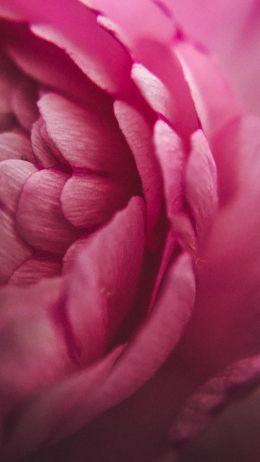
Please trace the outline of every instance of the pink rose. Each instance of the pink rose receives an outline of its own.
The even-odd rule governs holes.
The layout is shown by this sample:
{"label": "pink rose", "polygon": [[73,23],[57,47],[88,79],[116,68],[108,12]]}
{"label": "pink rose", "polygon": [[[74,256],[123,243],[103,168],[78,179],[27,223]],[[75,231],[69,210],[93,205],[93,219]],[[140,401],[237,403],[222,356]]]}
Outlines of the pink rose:
{"label": "pink rose", "polygon": [[[1,28],[0,77],[0,279],[0,367],[1,461],[47,461],[140,462],[206,459],[213,449],[207,439],[208,425],[215,429],[236,398],[257,385],[260,376],[259,305],[260,248],[258,242],[260,218],[257,208],[260,192],[258,166],[260,123],[257,118],[245,115],[249,110],[256,114],[260,106],[259,93],[251,89],[251,81],[257,81],[255,38],[242,50],[239,44],[250,35],[241,25],[247,25],[256,39],[257,27],[239,1],[233,23],[230,15],[219,36],[220,13],[224,10],[221,0],[214,3],[213,16],[207,2],[200,0],[203,16],[193,14],[195,1],[131,0],[121,4],[115,0],[1,0],[0,5]],[[246,71],[237,76],[247,48],[250,52]],[[246,458],[251,444],[246,436],[244,443]],[[236,99],[224,74],[238,93]],[[213,441],[218,441],[221,432],[217,430]]]}

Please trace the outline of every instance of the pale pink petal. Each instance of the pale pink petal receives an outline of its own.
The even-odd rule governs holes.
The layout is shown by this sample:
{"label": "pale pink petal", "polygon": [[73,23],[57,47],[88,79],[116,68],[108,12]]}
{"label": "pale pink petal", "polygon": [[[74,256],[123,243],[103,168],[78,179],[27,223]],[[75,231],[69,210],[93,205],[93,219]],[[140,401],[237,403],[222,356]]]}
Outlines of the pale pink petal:
{"label": "pale pink petal", "polygon": [[162,205],[162,182],[157,161],[154,154],[154,150],[152,142],[152,131],[142,115],[134,108],[121,101],[116,101],[114,107],[115,113],[120,127],[133,153],[137,167],[141,180],[144,196],[146,200],[147,209],[148,233],[152,233],[158,220]]}
{"label": "pale pink petal", "polygon": [[142,199],[137,197],[132,199],[127,207],[122,211],[117,213],[109,224],[96,233],[92,240],[82,251],[66,284],[67,290],[67,312],[80,348],[80,360],[84,362],[92,360],[104,352],[108,341],[112,341],[115,333],[131,307],[135,296],[142,267],[144,248],[144,216]]}
{"label": "pale pink petal", "polygon": [[194,103],[203,128],[207,135],[211,136],[232,120],[238,117],[240,112],[237,102],[228,84],[223,77],[222,73],[215,59],[208,52],[197,47],[185,39],[176,39],[173,48],[180,61],[193,98]]}
{"label": "pale pink petal", "polygon": [[24,135],[19,133],[11,132],[0,133],[0,161],[11,159],[20,159],[29,161],[33,162],[33,155],[30,140]]}
{"label": "pale pink petal", "polygon": [[16,222],[19,232],[28,243],[37,249],[57,254],[62,254],[75,238],[75,234],[63,216],[60,207],[60,195],[65,183],[68,178],[67,174],[50,169],[45,169],[31,175],[24,185],[19,201],[18,205]]}
{"label": "pale pink petal", "polygon": [[47,94],[38,101],[39,108],[46,125],[47,133],[68,163],[74,167],[85,168],[101,171],[111,172],[127,168],[130,162],[129,154],[120,133],[113,120],[107,119],[102,115],[81,108],[70,101],[56,94]]}
{"label": "pale pink petal", "polygon": [[189,205],[195,221],[195,225],[199,238],[208,231],[209,227],[212,223],[217,211],[218,204],[217,181],[217,173],[216,166],[207,141],[203,133],[200,129],[192,135],[191,142],[191,152],[187,163],[186,172],[186,181],[185,185],[186,193],[186,198]]}
{"label": "pale pink petal", "polygon": [[184,196],[183,183],[184,166],[186,161],[186,157],[181,139],[168,124],[163,121],[158,121],[155,126],[154,133],[154,141],[156,150],[156,154],[160,165],[163,177],[164,192],[168,217],[171,219],[182,209]]}
{"label": "pale pink petal", "polygon": [[175,123],[177,115],[176,110],[172,96],[168,89],[154,74],[147,69],[141,64],[134,64],[132,68],[132,72],[131,74],[134,81],[139,88],[143,95],[154,111],[164,116],[171,122]]}
{"label": "pale pink petal", "polygon": [[61,264],[57,261],[49,259],[45,260],[41,258],[33,257],[27,260],[22,264],[14,272],[8,282],[10,284],[21,285],[32,284],[44,278],[49,277],[53,277],[59,275],[61,271]]}
{"label": "pale pink petal", "polygon": [[0,240],[1,244],[0,249],[0,283],[6,282],[12,274],[16,269],[18,267],[31,256],[32,250],[21,238],[17,232],[15,224],[13,219],[5,210],[0,210]]}
{"label": "pale pink petal", "polygon": [[205,383],[189,398],[177,420],[171,430],[171,440],[175,443],[182,443],[196,435],[205,429],[211,422],[215,418],[217,413],[223,410],[224,406],[230,404],[237,395],[245,390],[259,382],[260,376],[260,356],[257,356],[249,358],[243,359],[227,367],[216,376]]}
{"label": "pale pink petal", "polygon": [[130,188],[121,182],[116,178],[111,178],[87,174],[81,175],[73,175],[66,183],[61,194],[61,204],[64,215],[75,227],[79,227],[90,228],[101,224],[111,217],[114,212],[125,205],[130,197]]}
{"label": "pale pink petal", "polygon": [[0,162],[0,207],[14,215],[16,210],[19,197],[24,184],[31,174],[37,172],[36,167],[31,163],[27,161],[21,160],[10,159],[5,161]]}

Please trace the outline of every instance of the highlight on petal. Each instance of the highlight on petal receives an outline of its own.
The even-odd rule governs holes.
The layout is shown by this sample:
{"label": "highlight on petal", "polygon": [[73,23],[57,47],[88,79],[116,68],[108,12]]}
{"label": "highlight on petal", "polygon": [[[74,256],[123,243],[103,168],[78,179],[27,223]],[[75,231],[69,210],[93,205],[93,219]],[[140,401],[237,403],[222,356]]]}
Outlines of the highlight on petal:
{"label": "highlight on petal", "polygon": [[136,197],[131,199],[127,207],[116,214],[108,224],[97,232],[81,252],[71,273],[68,273],[68,279],[66,283],[66,311],[80,347],[80,360],[84,363],[92,361],[105,351],[109,342],[113,341],[114,336],[132,305],[136,292],[142,267],[144,248],[144,222],[143,199]]}
{"label": "highlight on petal", "polygon": [[134,81],[139,88],[144,97],[150,105],[153,110],[167,118],[170,122],[174,123],[176,120],[176,108],[174,108],[174,102],[170,93],[168,89],[156,76],[141,64],[137,63],[133,65],[131,74]]}
{"label": "highlight on petal", "polygon": [[163,179],[165,197],[168,216],[171,220],[182,209],[183,203],[183,179],[185,159],[185,154],[181,139],[168,124],[160,120],[155,124],[154,133],[154,141],[156,150],[156,154],[161,168]]}
{"label": "highlight on petal", "polygon": [[60,207],[60,195],[65,183],[68,178],[67,174],[50,169],[45,169],[31,175],[25,184],[21,193],[18,204],[16,221],[19,232],[30,245],[37,249],[57,254],[62,254],[72,242],[75,238],[75,231],[73,231],[63,216]]}
{"label": "highlight on petal", "polygon": [[162,202],[162,183],[157,161],[154,154],[154,149],[152,143],[152,133],[144,118],[136,109],[121,101],[116,101],[114,105],[114,111],[120,127],[133,153],[138,171],[141,181],[147,208],[148,234],[151,233],[155,226],[161,210]]}
{"label": "highlight on petal", "polygon": [[45,94],[39,101],[38,105],[44,121],[46,125],[47,132],[50,138],[54,143],[64,158],[72,167],[85,168],[97,171],[113,172],[122,169],[126,169],[131,160],[127,151],[127,147],[121,138],[120,133],[113,120],[107,119],[102,115],[83,109],[77,105],[57,94]]}
{"label": "highlight on petal", "polygon": [[186,198],[192,212],[197,232],[200,237],[207,231],[213,220],[216,213],[218,204],[217,181],[217,172],[215,163],[205,136],[201,130],[199,130],[192,135],[191,142],[191,152],[187,162],[185,187],[186,191]]}
{"label": "highlight on petal", "polygon": [[252,387],[258,383],[260,378],[260,356],[246,358],[234,363],[223,370],[216,376],[201,386],[197,392],[189,398],[176,422],[173,426],[170,433],[172,442],[178,444],[186,442],[204,430],[216,416],[218,412],[223,411],[224,407],[230,404],[244,389],[247,390],[250,386]]}

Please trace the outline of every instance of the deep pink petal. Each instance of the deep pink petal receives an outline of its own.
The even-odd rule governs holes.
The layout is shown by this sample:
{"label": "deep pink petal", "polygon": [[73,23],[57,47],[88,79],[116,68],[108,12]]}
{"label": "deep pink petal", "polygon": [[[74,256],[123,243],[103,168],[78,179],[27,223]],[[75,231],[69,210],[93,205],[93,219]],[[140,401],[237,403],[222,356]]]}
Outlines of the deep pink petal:
{"label": "deep pink petal", "polygon": [[33,83],[28,80],[23,81],[25,82],[21,82],[17,86],[12,95],[11,103],[12,109],[20,124],[23,128],[30,131],[32,126],[33,122],[35,122],[38,116],[38,112],[36,104],[36,89]]}
{"label": "deep pink petal", "polygon": [[[23,453],[37,447],[44,441],[49,440],[50,436],[53,440],[58,439],[81,427],[94,417],[131,394],[152,376],[177,343],[182,330],[189,319],[194,297],[194,278],[190,258],[185,255],[180,258],[178,262],[173,264],[160,297],[153,312],[147,321],[137,333],[127,349],[123,350],[120,356],[115,352],[117,361],[109,357],[96,366],[61,382],[55,387],[39,396],[26,411],[21,418],[16,432],[10,441],[7,454],[14,453],[19,451]],[[109,369],[102,371],[107,360]],[[38,431],[30,432],[32,427]],[[44,415],[44,420],[38,417]]]}
{"label": "deep pink petal", "polygon": [[21,285],[32,284],[44,278],[48,278],[56,276],[60,274],[61,270],[61,264],[57,261],[49,259],[44,260],[43,258],[32,257],[27,260],[22,264],[14,272],[9,280],[9,284]]}
{"label": "deep pink petal", "polygon": [[64,215],[75,227],[79,227],[90,228],[101,224],[111,217],[114,212],[125,205],[130,197],[130,192],[128,187],[116,178],[109,178],[100,176],[83,174],[85,175],[73,175],[66,183],[62,191],[61,198],[61,204]]}
{"label": "deep pink petal", "polygon": [[37,172],[36,167],[31,163],[27,161],[21,160],[10,159],[5,161],[0,162],[0,208],[3,208],[13,215],[15,214],[19,197],[24,184],[31,174]]}
{"label": "deep pink petal", "polygon": [[46,94],[38,102],[39,108],[46,125],[47,132],[49,136],[69,164],[74,167],[87,168],[94,170],[110,172],[117,171],[123,168],[126,169],[129,162],[127,148],[124,144],[119,132],[113,121],[103,115],[94,113],[90,111],[81,108],[70,101],[56,94]]}
{"label": "deep pink petal", "polygon": [[99,356],[107,347],[107,343],[112,341],[118,328],[132,306],[137,288],[142,267],[144,248],[144,216],[142,199],[135,197],[123,211],[117,213],[109,224],[100,230],[82,250],[66,284],[67,290],[67,312],[80,348],[80,360],[84,362],[92,360]]}
{"label": "deep pink petal", "polygon": [[9,159],[19,159],[26,160],[32,162],[33,160],[33,155],[30,141],[28,139],[25,135],[19,133],[11,132],[4,132],[0,134],[0,159],[1,161]]}
{"label": "deep pink petal", "polygon": [[37,249],[57,254],[62,254],[75,238],[75,234],[63,216],[60,205],[60,194],[67,179],[68,175],[64,173],[49,169],[45,169],[33,174],[32,174],[25,184],[21,193],[18,205],[16,221],[19,232],[28,243]]}
{"label": "deep pink petal", "polygon": [[0,249],[0,283],[7,282],[9,278],[18,267],[31,256],[32,250],[21,238],[18,233],[13,219],[8,212],[0,209],[0,240],[1,244]]}

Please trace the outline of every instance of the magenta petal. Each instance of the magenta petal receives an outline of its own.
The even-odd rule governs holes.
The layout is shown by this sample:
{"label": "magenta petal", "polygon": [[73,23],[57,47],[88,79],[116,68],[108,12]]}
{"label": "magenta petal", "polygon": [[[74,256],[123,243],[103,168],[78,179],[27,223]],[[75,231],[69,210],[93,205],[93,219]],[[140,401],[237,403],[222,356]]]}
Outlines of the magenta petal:
{"label": "magenta petal", "polygon": [[32,147],[35,158],[35,163],[40,167],[44,168],[48,168],[53,167],[58,164],[58,160],[55,156],[45,138],[44,127],[44,122],[41,117],[33,124],[31,132],[31,139]]}
{"label": "magenta petal", "polygon": [[152,231],[154,228],[158,219],[162,204],[162,183],[157,161],[154,154],[154,149],[152,143],[152,134],[150,128],[141,114],[135,109],[121,101],[116,101],[114,106],[115,114],[118,120],[119,125],[133,153],[137,167],[140,176],[147,207],[148,233]]}
{"label": "magenta petal", "polygon": [[193,214],[198,235],[201,236],[207,231],[213,220],[217,211],[218,204],[217,181],[217,173],[216,166],[207,141],[203,133],[200,129],[192,135],[191,142],[192,146],[186,169],[186,198]]}
{"label": "magenta petal", "polygon": [[32,284],[43,278],[49,277],[53,277],[59,275],[61,270],[61,265],[59,262],[52,260],[45,260],[40,258],[32,257],[27,260],[22,264],[20,265],[18,269],[14,272],[9,280],[9,284],[21,285]]}
{"label": "magenta petal", "polygon": [[54,279],[26,288],[19,288],[12,286],[1,289],[0,294],[1,311],[0,316],[0,341],[1,345],[0,352],[1,364],[0,377],[0,392],[1,418],[5,421],[6,416],[9,411],[32,393],[67,373],[73,369],[67,351],[67,347],[61,334],[54,321],[54,315],[53,311],[59,294],[59,281]]}
{"label": "magenta petal", "polygon": [[15,224],[13,219],[10,214],[0,209],[0,240],[1,244],[0,249],[0,282],[6,282],[15,270],[25,261],[31,256],[32,251],[21,238],[17,232]]}
{"label": "magenta petal", "polygon": [[107,121],[102,115],[97,115],[91,111],[84,110],[70,101],[56,94],[47,94],[42,97],[38,103],[41,113],[46,125],[47,133],[68,163],[74,167],[85,168],[101,171],[106,171],[110,172],[124,167],[124,164],[127,160],[125,155],[126,147],[120,137],[120,133],[109,119]]}
{"label": "magenta petal", "polygon": [[0,134],[0,161],[11,159],[20,159],[29,161],[33,162],[33,155],[30,141],[28,139],[25,135],[19,133],[11,132],[4,132]]}
{"label": "magenta petal", "polygon": [[76,227],[90,228],[103,223],[118,209],[124,206],[129,198],[129,193],[127,185],[121,183],[116,179],[99,176],[84,174],[86,175],[74,175],[66,182],[61,195],[61,203],[64,216]]}
{"label": "magenta petal", "polygon": [[143,202],[141,198],[134,197],[123,211],[117,213],[109,224],[96,233],[94,237],[81,253],[71,274],[66,284],[67,288],[67,314],[73,327],[73,330],[81,349],[81,360],[85,362],[93,359],[103,353],[108,341],[111,341],[122,321],[127,314],[133,302],[139,279],[142,266],[144,247],[144,223]]}
{"label": "magenta petal", "polygon": [[60,195],[63,187],[68,177],[65,173],[59,172],[49,169],[45,169],[33,174],[26,182],[20,196],[17,212],[17,226],[22,236],[29,244],[38,249],[56,254],[63,253],[74,239],[74,234],[62,214],[60,207]]}
{"label": "magenta petal", "polygon": [[31,174],[37,172],[37,170],[33,164],[27,161],[21,160],[10,159],[5,161],[0,162],[0,207],[2,207],[10,213],[14,215],[15,213],[19,197],[24,184]]}
{"label": "magenta petal", "polygon": [[189,398],[176,422],[171,429],[171,438],[174,443],[184,442],[195,436],[206,428],[216,416],[217,410],[223,410],[224,406],[230,404],[237,393],[247,389],[250,385],[252,386],[256,384],[260,377],[260,356],[256,356],[241,360],[229,366],[213,378],[204,384]]}

